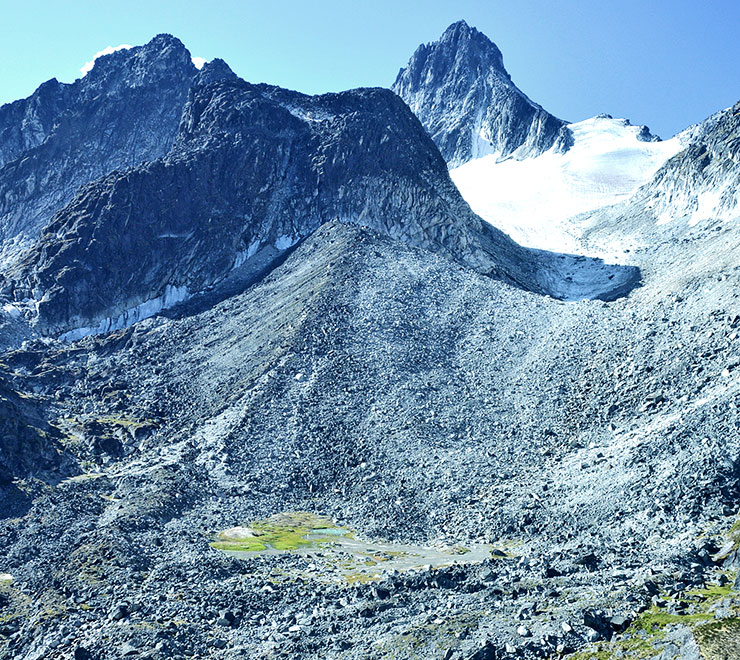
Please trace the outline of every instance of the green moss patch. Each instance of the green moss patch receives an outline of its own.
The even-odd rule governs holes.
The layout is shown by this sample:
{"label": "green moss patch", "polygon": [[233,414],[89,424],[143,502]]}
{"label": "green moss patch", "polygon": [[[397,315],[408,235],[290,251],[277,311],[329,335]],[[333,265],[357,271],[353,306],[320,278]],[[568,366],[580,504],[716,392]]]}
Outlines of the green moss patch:
{"label": "green moss patch", "polygon": [[[669,627],[679,625],[690,628],[706,660],[734,660],[740,656],[740,619],[725,619],[717,621],[710,606],[730,596],[731,588],[729,584],[724,586],[714,585],[686,592],[683,600],[694,604],[695,612],[683,614],[672,614],[664,609],[653,606],[641,614],[621,637],[609,642],[602,642],[595,645],[593,649],[580,652],[568,657],[568,660],[611,660],[619,658],[627,658],[642,660],[655,657],[660,651],[660,644],[665,638]],[[722,655],[729,649],[729,654]]]}
{"label": "green moss patch", "polygon": [[[306,512],[289,512],[276,514],[266,519],[253,522],[246,526],[232,528],[220,532],[211,547],[218,550],[241,552],[261,552],[270,549],[280,551],[292,551],[325,543],[336,537],[338,529],[330,518]],[[327,534],[322,534],[322,530],[327,530]],[[342,530],[348,535],[350,530]]]}

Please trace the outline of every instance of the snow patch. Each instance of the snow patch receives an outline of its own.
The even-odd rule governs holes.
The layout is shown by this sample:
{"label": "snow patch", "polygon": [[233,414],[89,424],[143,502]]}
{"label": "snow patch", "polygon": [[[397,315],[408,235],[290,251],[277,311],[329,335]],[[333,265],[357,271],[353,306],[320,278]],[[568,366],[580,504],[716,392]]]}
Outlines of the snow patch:
{"label": "snow patch", "polygon": [[[690,187],[669,193],[668,204],[657,196],[648,202],[648,208],[655,208],[658,204],[656,225],[665,225],[679,219],[687,219],[689,227],[694,227],[703,221],[715,220],[722,222],[726,222],[737,219],[739,215],[740,198],[733,199],[729,188],[735,183],[731,181],[716,189],[696,192]],[[666,193],[665,187],[660,191]]]}
{"label": "snow patch", "polygon": [[11,303],[7,303],[3,305],[3,311],[11,317],[14,318],[21,318],[23,314],[21,310],[18,306]]}
{"label": "snow patch", "polygon": [[487,155],[450,170],[451,177],[474,212],[524,246],[553,251],[578,252],[580,236],[584,227],[573,220],[574,216],[626,200],[642,185],[648,182],[663,164],[682,149],[681,141],[677,138],[661,142],[643,142],[637,138],[642,128],[622,119],[614,119],[603,116],[568,125],[574,137],[574,145],[566,153],[559,153],[553,148],[537,157],[520,160],[508,159],[499,162],[497,154]]}
{"label": "snow patch", "polygon": [[83,77],[94,68],[95,62],[99,57],[111,54],[118,51],[131,49],[133,46],[126,44],[121,44],[114,47],[108,46],[102,50],[97,52],[90,61],[86,62],[81,68],[80,71]]}
{"label": "snow patch", "polygon": [[[190,292],[186,286],[175,286],[167,285],[163,295],[153,298],[125,311],[117,317],[108,317],[100,321],[97,325],[78,328],[61,334],[58,338],[63,341],[75,341],[89,335],[104,334],[128,327],[140,321],[158,314],[162,311],[191,298],[196,294]],[[258,239],[249,244],[246,250],[237,252],[231,271],[235,270],[256,254],[261,244]],[[3,311],[14,317],[20,317],[23,313],[20,303],[3,305]],[[275,246],[279,249],[286,249],[298,241],[284,235],[277,239]],[[32,305],[37,309],[38,301],[27,301],[26,306]],[[181,237],[178,235],[171,235],[167,234],[159,237]]]}
{"label": "snow patch", "polygon": [[289,248],[297,242],[297,239],[293,238],[288,235],[282,235],[277,238],[274,244],[277,250],[285,250]]}
{"label": "snow patch", "polygon": [[59,336],[61,341],[74,341],[90,335],[107,333],[128,327],[142,320],[153,316],[166,309],[186,300],[191,296],[186,286],[176,287],[167,285],[163,295],[146,301],[125,311],[115,318],[108,317],[100,321],[98,325],[74,329]]}
{"label": "snow patch", "polygon": [[186,239],[190,238],[193,234],[193,232],[181,233],[177,233],[167,232],[158,235],[157,238],[181,238]]}
{"label": "snow patch", "polygon": [[483,108],[480,108],[476,120],[473,125],[472,129],[471,152],[472,159],[477,159],[494,154],[494,147],[488,139],[482,122]]}
{"label": "snow patch", "polygon": [[283,107],[291,113],[295,117],[303,121],[312,122],[327,121],[334,118],[333,114],[323,111],[307,110],[304,108],[296,106],[284,105]]}

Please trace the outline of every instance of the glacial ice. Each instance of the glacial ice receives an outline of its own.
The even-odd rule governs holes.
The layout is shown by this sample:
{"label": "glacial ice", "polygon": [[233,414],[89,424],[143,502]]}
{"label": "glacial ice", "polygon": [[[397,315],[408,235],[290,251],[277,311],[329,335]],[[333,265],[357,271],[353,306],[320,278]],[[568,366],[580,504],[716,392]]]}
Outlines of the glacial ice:
{"label": "glacial ice", "polygon": [[107,317],[94,326],[90,326],[74,329],[60,335],[59,339],[63,341],[74,341],[90,335],[110,332],[130,326],[137,322],[155,315],[162,311],[188,299],[190,294],[186,286],[179,287],[167,285],[162,295],[144,302],[132,308],[126,310],[115,318]]}
{"label": "glacial ice", "polygon": [[645,142],[638,139],[641,127],[631,125],[625,120],[600,116],[569,125],[575,143],[566,153],[558,153],[554,148],[537,157],[520,160],[509,159],[500,161],[496,154],[476,159],[452,170],[450,175],[472,210],[524,246],[563,252],[579,252],[580,227],[574,216],[626,200],[642,185],[648,182],[664,163],[684,147],[677,137],[661,142]]}

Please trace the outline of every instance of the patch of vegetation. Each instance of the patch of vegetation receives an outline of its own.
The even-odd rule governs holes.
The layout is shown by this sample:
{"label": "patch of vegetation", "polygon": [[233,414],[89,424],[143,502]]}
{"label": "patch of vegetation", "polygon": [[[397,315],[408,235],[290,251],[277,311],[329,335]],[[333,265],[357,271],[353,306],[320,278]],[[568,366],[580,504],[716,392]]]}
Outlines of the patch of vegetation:
{"label": "patch of vegetation", "polygon": [[705,612],[692,614],[671,614],[655,606],[653,606],[639,617],[632,625],[628,631],[643,632],[649,635],[659,637],[661,640],[665,635],[665,628],[670,625],[680,624],[690,627],[696,624],[705,622],[712,619],[713,615]]}
{"label": "patch of vegetation", "polygon": [[715,561],[720,561],[725,559],[734,553],[740,551],[740,514],[738,514],[733,524],[726,534],[727,540],[727,545],[723,547],[721,551],[715,556]]}
{"label": "patch of vegetation", "polygon": [[[733,635],[740,635],[740,619],[730,619],[714,622],[714,614],[708,610],[712,604],[727,597],[730,591],[730,586],[711,585],[707,587],[686,592],[686,599],[695,601],[702,610],[693,613],[681,614],[672,614],[654,605],[639,616],[621,637],[610,642],[600,642],[592,649],[568,656],[568,660],[614,660],[618,658],[627,658],[642,660],[656,656],[659,652],[658,643],[664,640],[669,626],[682,625],[692,630],[706,660],[728,660],[736,658],[738,654],[725,656],[703,652],[705,648],[724,648],[723,644],[740,643],[733,640]],[[735,621],[737,627],[729,626],[725,630],[724,621]],[[740,649],[739,645],[726,647]],[[700,641],[700,637],[706,641]]]}
{"label": "patch of vegetation", "polygon": [[259,541],[250,539],[246,539],[242,541],[221,541],[210,543],[211,547],[217,550],[228,551],[259,552],[266,550],[267,546],[263,543]]}
{"label": "patch of vegetation", "polygon": [[148,419],[139,420],[124,416],[119,417],[111,416],[107,416],[92,420],[104,425],[112,425],[134,430],[146,427],[158,427],[156,420]]}
{"label": "patch of vegetation", "polygon": [[454,555],[464,555],[469,553],[470,549],[464,546],[460,545],[449,546],[448,550],[449,554]]}
{"label": "patch of vegetation", "polygon": [[306,512],[288,512],[274,515],[264,520],[252,522],[246,527],[234,528],[220,532],[216,541],[210,544],[214,549],[226,551],[258,552],[270,549],[281,551],[291,551],[323,544],[331,540],[331,535],[322,536],[321,530],[337,529],[330,518]]}
{"label": "patch of vegetation", "polygon": [[372,582],[380,579],[369,574],[360,572],[354,573],[348,573],[345,577],[348,584],[360,584]]}
{"label": "patch of vegetation", "polygon": [[739,515],[730,529],[728,533],[729,538],[733,541],[733,551],[737,551],[740,550],[740,515]]}
{"label": "patch of vegetation", "polygon": [[697,626],[694,630],[694,636],[700,648],[702,656],[707,660],[735,660],[740,652],[740,618],[728,618]]}
{"label": "patch of vegetation", "polygon": [[414,626],[394,637],[383,645],[381,651],[385,660],[417,659],[433,657],[441,657],[447,651],[459,646],[458,638],[468,633],[478,627],[482,615],[478,613],[467,613],[444,618],[442,623],[431,623]]}
{"label": "patch of vegetation", "polygon": [[709,604],[711,604],[723,599],[730,597],[733,590],[733,578],[730,578],[727,584],[720,586],[719,584],[715,585],[710,585],[701,589],[690,590],[686,592],[687,596]]}

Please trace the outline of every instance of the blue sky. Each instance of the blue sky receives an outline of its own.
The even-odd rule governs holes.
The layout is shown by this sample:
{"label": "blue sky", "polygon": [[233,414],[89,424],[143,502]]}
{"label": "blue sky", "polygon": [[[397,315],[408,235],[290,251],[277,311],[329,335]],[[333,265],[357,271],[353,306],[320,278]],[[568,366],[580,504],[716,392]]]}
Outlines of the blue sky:
{"label": "blue sky", "polygon": [[169,0],[88,2],[37,0],[0,0],[3,22],[0,26],[0,104],[29,95],[40,83],[54,76],[67,83],[79,76],[79,68],[98,51],[110,45],[143,43],[159,32],[169,32],[179,37],[195,56],[224,58],[239,75],[253,82],[268,82],[310,93],[339,90],[359,86],[389,86],[418,44],[436,39],[450,23],[463,18],[489,36],[502,50],[507,68],[520,88],[554,114],[573,122],[603,112],[644,123],[665,137],[740,99],[740,2],[733,0],[594,1],[474,0],[409,2],[386,0],[367,2],[251,0],[212,2],[174,2]]}

